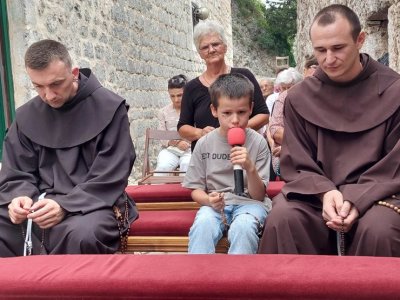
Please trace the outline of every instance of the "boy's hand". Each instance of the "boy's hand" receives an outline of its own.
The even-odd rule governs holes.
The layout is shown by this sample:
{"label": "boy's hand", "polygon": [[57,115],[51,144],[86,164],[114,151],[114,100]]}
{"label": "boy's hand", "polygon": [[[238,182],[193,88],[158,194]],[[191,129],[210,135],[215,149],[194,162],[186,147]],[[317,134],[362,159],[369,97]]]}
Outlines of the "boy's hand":
{"label": "boy's hand", "polygon": [[210,206],[215,210],[217,211],[221,211],[224,208],[225,204],[223,198],[223,193],[213,192],[212,192],[208,194]]}
{"label": "boy's hand", "polygon": [[244,169],[249,172],[254,166],[253,162],[249,159],[247,149],[244,147],[238,146],[236,146],[231,149],[230,159],[232,164],[235,165],[239,165]]}

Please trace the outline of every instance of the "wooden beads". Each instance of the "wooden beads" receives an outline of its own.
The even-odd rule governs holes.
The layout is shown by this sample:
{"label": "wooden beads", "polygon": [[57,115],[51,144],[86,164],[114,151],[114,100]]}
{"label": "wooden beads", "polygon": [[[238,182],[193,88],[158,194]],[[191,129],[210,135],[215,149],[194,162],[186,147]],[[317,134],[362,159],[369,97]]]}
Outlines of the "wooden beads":
{"label": "wooden beads", "polygon": [[[378,201],[378,204],[384,206],[388,207],[388,208],[392,209],[399,214],[400,214],[400,208],[392,204],[385,201]],[[393,195],[392,198],[397,199],[395,195]]]}

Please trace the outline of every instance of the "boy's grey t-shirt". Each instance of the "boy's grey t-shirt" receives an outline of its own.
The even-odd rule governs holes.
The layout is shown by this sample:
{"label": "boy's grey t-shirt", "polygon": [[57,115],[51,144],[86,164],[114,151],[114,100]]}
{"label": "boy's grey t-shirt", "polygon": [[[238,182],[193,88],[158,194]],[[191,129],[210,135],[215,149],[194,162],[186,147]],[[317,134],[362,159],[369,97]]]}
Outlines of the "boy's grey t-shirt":
{"label": "boy's grey t-shirt", "polygon": [[[262,205],[268,212],[271,208],[271,200],[266,196],[263,202],[251,199],[247,187],[247,178],[246,171],[243,169],[244,178],[245,192],[248,196],[247,198],[240,196],[234,194],[234,175],[233,166],[230,160],[230,152],[232,147],[228,144],[227,139],[220,134],[218,128],[199,139],[192,154],[190,164],[182,184],[186,188],[203,190],[208,193],[213,191],[220,192],[224,192],[224,198],[226,205],[230,205],[248,203],[256,203]],[[246,147],[250,158],[255,165],[257,171],[265,186],[268,186],[270,157],[268,145],[264,137],[252,129],[246,128],[246,141],[244,146]]]}

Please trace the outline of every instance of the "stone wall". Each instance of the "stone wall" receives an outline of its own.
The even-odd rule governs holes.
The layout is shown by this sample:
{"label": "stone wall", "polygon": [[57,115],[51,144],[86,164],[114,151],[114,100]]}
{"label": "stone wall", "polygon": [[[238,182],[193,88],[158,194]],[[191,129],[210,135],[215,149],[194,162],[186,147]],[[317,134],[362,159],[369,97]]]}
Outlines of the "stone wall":
{"label": "stone wall", "polygon": [[[400,7],[399,0],[367,0],[363,1],[355,0],[339,0],[335,1],[329,0],[298,0],[298,5],[297,9],[298,17],[297,25],[298,29],[295,46],[295,51],[298,63],[298,66],[302,66],[304,62],[304,55],[312,52],[311,43],[309,37],[309,29],[313,18],[320,9],[326,6],[334,3],[347,5],[351,8],[358,14],[363,30],[368,34],[364,45],[361,51],[369,54],[375,59],[382,57],[385,53],[389,53],[390,66],[397,71],[400,72],[399,52],[400,40],[399,36],[400,32],[400,19],[399,21]],[[367,21],[374,14],[380,12],[388,12],[388,25],[384,22],[380,24]]]}
{"label": "stone wall", "polygon": [[[56,39],[67,45],[75,64],[80,67],[88,67],[92,69],[102,84],[126,98],[131,107],[129,114],[132,138],[136,148],[137,157],[130,181],[135,182],[141,175],[143,148],[145,129],[149,127],[156,128],[157,122],[154,117],[158,109],[170,102],[167,92],[167,80],[174,75],[182,73],[194,79],[204,68],[192,41],[193,26],[192,19],[192,5],[190,0],[175,1],[153,0],[90,0],[86,1],[76,0],[7,0],[15,97],[17,107],[29,100],[35,93],[25,72],[23,58],[25,51],[30,44],[44,38]],[[209,18],[217,20],[223,24],[226,29],[228,41],[228,63],[232,64],[232,43],[231,0],[200,0],[194,1],[197,5],[207,7],[210,12]],[[154,155],[159,149],[154,149]]]}
{"label": "stone wall", "polygon": [[[192,34],[191,1],[137,0],[7,0],[15,98],[16,108],[29,100],[35,93],[25,72],[23,58],[26,48],[32,43],[40,39],[49,38],[60,40],[67,45],[77,66],[92,68],[102,84],[126,98],[131,107],[129,114],[132,138],[136,147],[137,159],[132,173],[131,182],[136,181],[141,175],[144,135],[146,127],[156,127],[155,112],[169,102],[166,83],[171,76],[182,73],[187,74],[189,78],[193,78],[201,73],[204,68],[192,42]],[[298,31],[295,51],[299,67],[302,65],[304,55],[312,50],[308,35],[308,30],[312,19],[318,10],[331,3],[342,3],[351,7],[358,13],[368,35],[363,51],[370,53],[374,58],[378,58],[388,51],[390,66],[400,72],[400,0],[344,0],[340,1],[318,0],[298,0]],[[228,50],[227,59],[229,64],[250,68],[257,76],[273,76],[274,58],[269,57],[251,41],[249,32],[244,27],[245,20],[240,20],[234,0],[193,0],[197,5],[207,7],[210,12],[210,19],[218,20],[225,26],[228,40]],[[366,20],[372,13],[387,8],[389,22],[387,27],[373,26],[366,26]],[[154,149],[154,157],[158,149]]]}
{"label": "stone wall", "polygon": [[392,68],[398,72],[400,72],[400,1],[392,1],[394,2],[390,7],[388,11],[388,16],[389,20],[388,29],[389,34],[388,39],[388,46],[390,55],[389,58],[389,63]]}

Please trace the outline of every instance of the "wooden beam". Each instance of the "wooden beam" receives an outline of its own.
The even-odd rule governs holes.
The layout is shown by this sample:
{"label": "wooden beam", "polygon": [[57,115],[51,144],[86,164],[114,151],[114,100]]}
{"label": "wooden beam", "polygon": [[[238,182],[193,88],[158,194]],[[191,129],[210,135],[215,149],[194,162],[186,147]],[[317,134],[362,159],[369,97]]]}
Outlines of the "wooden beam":
{"label": "wooden beam", "polygon": [[145,211],[166,210],[197,210],[201,207],[200,206],[199,204],[193,201],[189,201],[191,202],[156,202],[140,203],[136,203],[136,205],[139,211]]}
{"label": "wooden beam", "polygon": [[[129,236],[128,240],[127,253],[139,252],[187,252],[189,239],[187,236]],[[216,247],[216,253],[227,253],[229,246],[228,240],[224,236],[218,243]]]}

